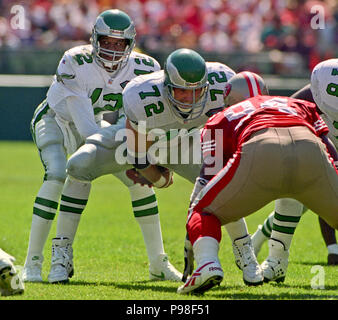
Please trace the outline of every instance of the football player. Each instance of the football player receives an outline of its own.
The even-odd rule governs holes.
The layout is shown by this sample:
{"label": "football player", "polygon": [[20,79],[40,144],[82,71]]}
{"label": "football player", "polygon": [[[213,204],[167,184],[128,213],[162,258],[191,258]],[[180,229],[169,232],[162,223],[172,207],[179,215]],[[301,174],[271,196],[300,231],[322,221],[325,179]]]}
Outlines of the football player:
{"label": "football player", "polygon": [[[127,139],[127,151],[129,163],[132,163],[138,172],[157,188],[166,188],[172,183],[172,171],[194,183],[199,174],[201,167],[200,129],[211,115],[223,109],[223,91],[225,83],[236,73],[225,65],[217,62],[207,62],[195,51],[183,48],[172,52],[166,60],[164,69],[148,75],[139,76],[130,81],[123,92],[123,105],[126,116],[126,128],[130,135]],[[108,154],[111,140],[105,138],[105,128],[101,134],[88,138],[86,145],[82,146],[69,160],[67,166],[68,174],[82,180],[89,180],[116,170],[117,165],[114,159],[114,153]],[[263,281],[262,271],[254,255],[253,250],[245,221],[242,219],[225,226],[231,238],[237,266],[243,270],[243,277],[245,282],[255,284]],[[170,169],[163,172],[157,164]],[[133,141],[140,142],[134,146]]]}
{"label": "football player", "polygon": [[21,294],[24,292],[24,284],[20,276],[13,263],[15,260],[15,258],[4,251],[0,247],[0,295],[5,296]]}
{"label": "football player", "polygon": [[[191,277],[178,290],[179,294],[202,293],[220,283],[223,278],[223,271],[218,256],[219,243],[221,239],[221,225],[237,220],[255,212],[273,200],[286,197],[295,198],[322,217],[334,228],[338,228],[338,171],[335,167],[333,159],[338,156],[326,135],[330,131],[317,112],[315,104],[302,100],[284,97],[266,95],[267,90],[255,90],[251,82],[247,81],[248,74],[240,73],[230,79],[225,94],[225,105],[232,105],[224,111],[218,113],[207,122],[202,133],[203,167],[199,179],[204,180],[204,188],[192,199],[187,224],[187,231],[192,244],[197,267]],[[252,73],[258,85],[264,83],[263,79]],[[220,157],[223,161],[222,169],[214,168]]]}
{"label": "football player", "polygon": [[[41,272],[43,259],[43,249],[60,201],[60,210],[57,223],[57,234],[52,243],[52,261],[48,279],[50,283],[67,282],[73,274],[73,253],[72,244],[83,211],[87,202],[91,186],[90,181],[79,181],[66,176],[67,155],[71,154],[84,143],[86,138],[96,133],[101,127],[110,126],[103,119],[105,114],[109,115],[116,129],[124,127],[125,119],[122,107],[122,92],[127,83],[136,76],[160,70],[160,64],[151,57],[134,51],[136,31],[133,22],[125,12],[116,9],[102,12],[97,18],[93,28],[90,44],[78,46],[66,51],[60,62],[53,82],[48,92],[47,97],[36,110],[31,124],[32,134],[45,170],[44,180],[34,203],[32,223],[27,256],[25,262],[23,276],[25,281],[42,282]],[[182,275],[170,264],[164,251],[157,202],[153,189],[147,186],[135,185],[120,168],[114,175],[129,188],[134,215],[139,224],[143,234],[151,269],[150,277],[179,281]]]}
{"label": "football player", "polygon": [[[275,209],[264,222],[263,226],[259,226],[252,239],[257,255],[264,241],[269,239],[269,256],[262,264],[265,280],[279,282],[284,281],[287,269],[290,244],[295,230],[303,213],[306,209],[303,205],[294,199],[284,198],[276,201],[275,205]],[[311,83],[295,93],[292,97],[314,102],[321,117],[325,122],[329,129],[328,136],[333,143],[336,150],[338,149],[338,59],[330,59],[320,63],[313,69],[311,77]],[[335,230],[328,225],[326,221],[319,217],[319,221],[322,234],[328,250],[328,265],[338,265],[338,247],[335,235]]]}

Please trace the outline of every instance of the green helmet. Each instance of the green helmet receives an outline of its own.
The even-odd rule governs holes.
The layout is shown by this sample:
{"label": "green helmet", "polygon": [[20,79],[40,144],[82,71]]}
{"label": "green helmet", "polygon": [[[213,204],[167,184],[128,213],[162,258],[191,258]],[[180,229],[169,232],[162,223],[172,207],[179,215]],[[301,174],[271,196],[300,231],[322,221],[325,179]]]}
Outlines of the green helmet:
{"label": "green helmet", "polygon": [[[125,66],[129,57],[129,56],[135,45],[136,30],[135,29],[134,24],[129,16],[121,10],[115,9],[107,10],[101,13],[97,18],[92,31],[91,42],[93,49],[94,57],[99,66],[103,67],[106,70],[115,74]],[[117,51],[101,48],[99,42],[100,36],[108,36],[113,38],[124,39],[128,40],[128,44],[124,51]],[[111,57],[111,59],[106,59],[101,56],[103,55]]]}
{"label": "green helmet", "polygon": [[[197,118],[202,114],[208,97],[208,87],[209,87],[207,70],[205,60],[196,52],[192,50],[183,48],[175,51],[170,54],[165,62],[164,69],[165,78],[164,83],[165,93],[175,115],[180,121],[185,123],[189,121]],[[182,102],[175,98],[174,88],[192,90],[192,95],[193,99],[192,103]]]}

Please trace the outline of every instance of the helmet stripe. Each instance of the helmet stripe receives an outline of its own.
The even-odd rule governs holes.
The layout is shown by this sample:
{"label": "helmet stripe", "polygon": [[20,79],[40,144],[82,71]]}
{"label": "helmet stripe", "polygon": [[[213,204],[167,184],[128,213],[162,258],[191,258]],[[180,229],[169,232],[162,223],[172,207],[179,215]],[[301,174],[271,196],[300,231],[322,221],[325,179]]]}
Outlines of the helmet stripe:
{"label": "helmet stripe", "polygon": [[247,83],[250,94],[250,97],[253,97],[261,94],[261,90],[260,89],[259,84],[255,76],[251,73],[247,72],[243,72],[243,75]]}
{"label": "helmet stripe", "polygon": [[257,91],[258,89],[258,94],[261,95],[262,95],[261,89],[257,78],[256,75],[253,75],[256,85]]}

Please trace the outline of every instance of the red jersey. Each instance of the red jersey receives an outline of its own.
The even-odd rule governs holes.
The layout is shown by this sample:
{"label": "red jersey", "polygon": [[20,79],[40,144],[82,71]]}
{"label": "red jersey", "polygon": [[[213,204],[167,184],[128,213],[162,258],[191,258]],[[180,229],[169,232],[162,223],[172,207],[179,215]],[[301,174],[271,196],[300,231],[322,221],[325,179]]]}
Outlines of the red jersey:
{"label": "red jersey", "polygon": [[223,145],[222,154],[225,162],[229,159],[248,138],[254,133],[265,128],[272,127],[306,126],[315,134],[319,136],[323,134],[327,134],[329,130],[325,123],[320,117],[316,110],[316,105],[308,101],[279,96],[255,96],[232,106],[216,114],[209,119],[203,128],[201,137],[202,149],[204,158],[209,155],[214,157],[216,146],[219,148],[219,143]]}

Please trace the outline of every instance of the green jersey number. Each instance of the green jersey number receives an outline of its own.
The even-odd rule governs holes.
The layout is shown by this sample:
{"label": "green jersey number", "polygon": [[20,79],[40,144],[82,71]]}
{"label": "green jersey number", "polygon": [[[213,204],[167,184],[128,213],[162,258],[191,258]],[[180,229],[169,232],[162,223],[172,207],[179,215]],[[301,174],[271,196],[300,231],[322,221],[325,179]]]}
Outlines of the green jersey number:
{"label": "green jersey number", "polygon": [[[149,104],[145,106],[144,107],[146,114],[147,117],[150,117],[154,115],[152,114],[158,114],[163,112],[164,110],[164,106],[162,102],[158,100],[157,104],[153,103]],[[153,91],[143,91],[139,92],[139,97],[140,95],[141,100],[143,100],[148,97],[160,97],[161,95],[159,88],[155,85],[153,86],[152,87]]]}
{"label": "green jersey number", "polygon": [[330,83],[327,87],[326,92],[330,95],[338,97],[338,84],[332,83]]}
{"label": "green jersey number", "polygon": [[85,61],[87,63],[91,63],[93,62],[93,58],[92,54],[86,53],[88,54],[77,54],[73,57],[74,59],[79,65],[83,65]]}
{"label": "green jersey number", "polygon": [[146,92],[144,91],[139,92],[139,95],[142,100],[143,100],[147,97],[153,97],[151,96],[157,97],[161,96],[160,92],[157,86],[155,85],[153,86],[152,87],[153,91]]}
{"label": "green jersey number", "polygon": [[155,114],[159,114],[163,112],[164,110],[164,106],[162,102],[160,101],[158,101],[158,104],[153,103],[145,106],[145,110],[147,117],[149,117],[153,116],[153,112]]}
{"label": "green jersey number", "polygon": [[[227,82],[227,77],[225,72],[223,71],[222,71],[218,73],[217,72],[213,72],[208,74],[208,81],[211,85],[215,84],[215,80],[218,83],[223,83]],[[223,95],[223,90],[217,89],[210,89],[210,95],[211,101],[216,101],[217,99],[217,95]]]}
{"label": "green jersey number", "polygon": [[[107,104],[102,107],[104,108],[100,108],[98,107],[94,108],[94,113],[95,115],[103,111],[116,111],[123,107],[123,102],[122,93],[109,93],[104,95],[103,96],[103,100],[109,102],[113,101],[114,103],[115,101],[114,105],[110,104]],[[97,102],[102,92],[102,88],[96,88],[93,92],[91,96],[91,101],[93,106],[96,102]]]}
{"label": "green jersey number", "polygon": [[[326,92],[330,95],[332,95],[338,97],[338,84],[334,83],[329,83],[326,89]],[[333,76],[338,76],[338,70],[337,68],[333,68],[331,74]]]}
{"label": "green jersey number", "polygon": [[[150,58],[135,58],[135,63],[139,65],[143,64],[143,65],[151,67],[154,67],[154,61]],[[138,76],[139,75],[148,74],[153,72],[153,70],[146,70],[138,69],[134,69],[134,74]]]}

